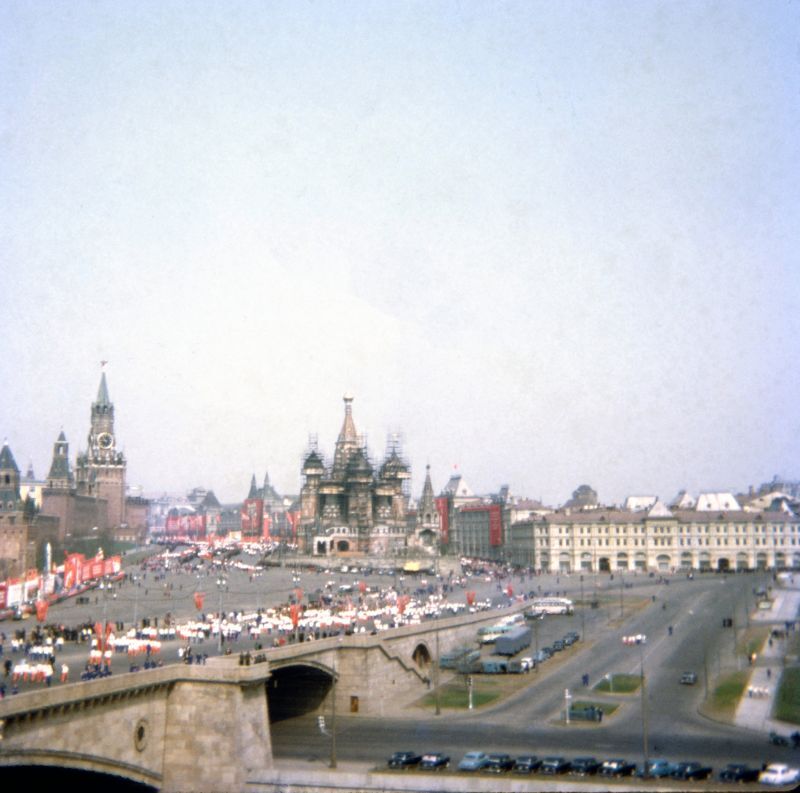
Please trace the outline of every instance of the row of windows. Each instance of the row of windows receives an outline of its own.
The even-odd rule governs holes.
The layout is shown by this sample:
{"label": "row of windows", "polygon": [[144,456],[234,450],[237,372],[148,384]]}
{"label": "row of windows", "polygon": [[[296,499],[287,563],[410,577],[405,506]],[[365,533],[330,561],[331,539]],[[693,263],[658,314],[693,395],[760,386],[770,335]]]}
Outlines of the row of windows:
{"label": "row of windows", "polygon": [[[716,547],[731,544],[737,546],[762,545],[783,546],[788,543],[782,538],[762,538],[757,537],[749,539],[736,536],[731,542],[728,537],[722,538],[696,537],[692,538],[678,538],[679,546],[706,545],[711,544],[711,540],[715,540]],[[629,544],[635,546],[640,546],[640,538],[635,538],[627,542],[618,538],[610,539],[600,539],[595,540],[587,539],[579,539],[576,544],[580,547],[608,547],[609,545],[624,546]],[[670,546],[675,544],[675,538],[650,538],[650,544],[654,546]],[[544,538],[538,538],[533,544],[542,547],[550,546],[551,540]],[[558,547],[569,547],[571,543],[571,538],[557,538]],[[794,538],[790,538],[788,544],[795,546],[798,541]],[[647,542],[645,538],[641,538],[641,545],[645,546]]]}

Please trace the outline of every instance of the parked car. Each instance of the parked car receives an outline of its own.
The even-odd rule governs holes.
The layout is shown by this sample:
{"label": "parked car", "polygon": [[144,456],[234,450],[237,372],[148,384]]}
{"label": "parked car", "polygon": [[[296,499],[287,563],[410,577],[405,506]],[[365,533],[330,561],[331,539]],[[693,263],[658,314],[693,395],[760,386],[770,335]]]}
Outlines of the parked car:
{"label": "parked car", "polygon": [[392,768],[408,768],[418,765],[421,761],[422,757],[415,752],[411,751],[397,751],[388,759],[388,766]]}
{"label": "parked car", "polygon": [[563,640],[558,639],[553,642],[552,647],[555,652],[559,652],[565,650],[565,644]]}
{"label": "parked car", "polygon": [[533,657],[535,663],[540,664],[548,660],[552,655],[547,648],[543,648],[538,650]]}
{"label": "parked car", "polygon": [[598,772],[601,775],[619,777],[632,775],[636,769],[635,764],[622,759],[609,759],[602,763]]}
{"label": "parked car", "polygon": [[535,663],[533,657],[524,657],[519,661],[524,671],[529,671],[535,668]]}
{"label": "parked car", "polygon": [[514,760],[510,755],[501,753],[488,754],[488,760],[483,770],[494,773],[501,773],[509,771],[514,767]]}
{"label": "parked car", "polygon": [[511,772],[518,774],[530,774],[538,770],[542,764],[542,760],[532,755],[527,755],[523,756],[517,757]]}
{"label": "parked car", "polygon": [[564,636],[562,640],[565,646],[572,646],[578,639],[577,634],[569,633]]}
{"label": "parked car", "polygon": [[728,765],[720,772],[719,777],[720,781],[727,782],[755,782],[759,780],[760,769],[752,768],[744,764],[738,764],[734,763]]}
{"label": "parked car", "polygon": [[543,774],[551,775],[567,773],[570,769],[570,762],[563,757],[555,756],[550,756],[543,759],[539,769],[539,772]]}
{"label": "parked car", "polygon": [[687,671],[682,674],[680,678],[680,683],[686,685],[695,685],[698,679],[697,674],[693,672]]}
{"label": "parked car", "polygon": [[676,764],[671,774],[672,778],[683,780],[695,780],[706,779],[710,777],[712,773],[712,767],[704,766],[698,762],[690,761],[692,762],[680,762]]}
{"label": "parked car", "polygon": [[571,760],[571,773],[582,775],[592,775],[597,773],[602,763],[594,757],[579,757]]}
{"label": "parked car", "polygon": [[488,761],[488,756],[483,752],[477,751],[473,751],[465,754],[461,761],[459,762],[458,769],[462,771],[477,771],[483,769],[486,765]]}
{"label": "parked car", "polygon": [[428,753],[423,755],[419,765],[420,770],[441,770],[449,768],[450,762],[450,757],[441,753]]}
{"label": "parked car", "polygon": [[758,779],[761,784],[778,785],[786,785],[795,783],[800,780],[800,769],[799,769],[780,763],[769,764],[766,769],[760,772]]}
{"label": "parked car", "polygon": [[[674,769],[674,765],[665,759],[653,759],[648,761],[647,776],[653,778],[660,778],[669,777]],[[644,777],[643,768],[642,767],[636,771],[636,777]]]}

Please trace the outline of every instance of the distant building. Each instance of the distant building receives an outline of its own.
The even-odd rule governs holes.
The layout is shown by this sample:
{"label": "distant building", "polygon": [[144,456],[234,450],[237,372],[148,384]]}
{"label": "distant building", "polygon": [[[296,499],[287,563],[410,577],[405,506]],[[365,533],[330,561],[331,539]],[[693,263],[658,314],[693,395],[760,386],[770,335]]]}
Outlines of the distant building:
{"label": "distant building", "polygon": [[21,496],[21,479],[20,472],[10,448],[5,442],[0,452],[0,580],[21,575],[25,572],[40,565],[43,558],[43,550],[45,542],[53,542],[57,534],[58,523],[55,519],[39,514],[33,499],[28,497],[24,501]]}
{"label": "distant building", "polygon": [[600,508],[592,511],[559,510],[551,514],[512,524],[510,528],[507,555],[512,562],[548,572],[645,571],[783,569],[800,569],[800,516],[790,511],[772,511],[750,512],[743,510],[730,494],[701,494],[697,501],[707,507],[713,503],[728,505],[729,509],[671,509],[659,500],[648,510],[619,510]]}
{"label": "distant building", "polygon": [[56,548],[64,546],[73,539],[100,535],[122,542],[142,543],[147,536],[149,505],[142,496],[128,496],[126,486],[126,462],[122,452],[118,451],[114,422],[114,405],[110,400],[105,372],[102,372],[96,400],[91,405],[87,450],[77,456],[74,471],[70,465],[68,441],[62,429],[54,443],[52,460],[48,474],[41,486],[41,515],[57,519],[58,526],[54,540]]}

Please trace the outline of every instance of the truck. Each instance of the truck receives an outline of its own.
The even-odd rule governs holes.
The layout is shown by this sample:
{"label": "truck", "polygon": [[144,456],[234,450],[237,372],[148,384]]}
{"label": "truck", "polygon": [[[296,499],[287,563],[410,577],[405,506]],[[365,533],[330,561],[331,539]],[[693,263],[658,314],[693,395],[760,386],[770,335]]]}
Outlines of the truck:
{"label": "truck", "polygon": [[455,669],[460,665],[471,662],[480,656],[479,652],[468,647],[462,647],[441,655],[439,664],[441,669]]}
{"label": "truck", "polygon": [[520,626],[503,635],[498,637],[495,643],[495,654],[501,655],[512,656],[529,647],[531,643],[531,629],[524,626]]}

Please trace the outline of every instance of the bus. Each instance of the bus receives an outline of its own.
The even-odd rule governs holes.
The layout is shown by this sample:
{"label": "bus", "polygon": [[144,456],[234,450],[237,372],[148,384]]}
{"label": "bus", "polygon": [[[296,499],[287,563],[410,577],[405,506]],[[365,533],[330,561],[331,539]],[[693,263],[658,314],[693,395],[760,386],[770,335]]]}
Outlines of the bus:
{"label": "bus", "polygon": [[526,614],[534,618],[545,614],[554,615],[570,615],[574,613],[574,606],[573,601],[567,598],[559,597],[537,597],[532,600],[530,608]]}

